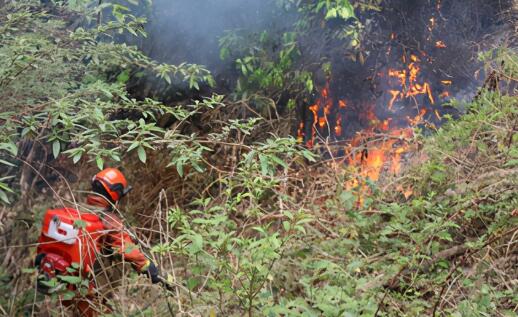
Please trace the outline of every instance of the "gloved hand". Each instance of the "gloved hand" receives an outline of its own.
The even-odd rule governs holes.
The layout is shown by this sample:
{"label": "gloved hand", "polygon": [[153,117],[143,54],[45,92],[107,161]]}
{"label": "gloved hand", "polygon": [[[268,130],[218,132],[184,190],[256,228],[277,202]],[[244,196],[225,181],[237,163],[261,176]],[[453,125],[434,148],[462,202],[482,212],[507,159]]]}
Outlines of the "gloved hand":
{"label": "gloved hand", "polygon": [[160,282],[159,273],[159,271],[155,264],[152,262],[151,262],[148,267],[147,270],[143,271],[142,273],[146,274],[151,280],[153,284],[156,284]]}

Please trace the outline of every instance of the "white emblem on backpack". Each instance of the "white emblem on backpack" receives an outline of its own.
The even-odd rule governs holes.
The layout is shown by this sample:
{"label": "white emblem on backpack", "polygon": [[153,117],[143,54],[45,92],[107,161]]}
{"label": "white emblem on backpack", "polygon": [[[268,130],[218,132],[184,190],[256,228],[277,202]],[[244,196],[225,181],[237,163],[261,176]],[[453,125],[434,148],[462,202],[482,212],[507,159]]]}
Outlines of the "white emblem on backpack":
{"label": "white emblem on backpack", "polygon": [[64,223],[55,215],[49,225],[48,231],[45,234],[46,236],[66,244],[72,245],[76,243],[78,237],[79,229],[75,228],[74,226],[70,224]]}

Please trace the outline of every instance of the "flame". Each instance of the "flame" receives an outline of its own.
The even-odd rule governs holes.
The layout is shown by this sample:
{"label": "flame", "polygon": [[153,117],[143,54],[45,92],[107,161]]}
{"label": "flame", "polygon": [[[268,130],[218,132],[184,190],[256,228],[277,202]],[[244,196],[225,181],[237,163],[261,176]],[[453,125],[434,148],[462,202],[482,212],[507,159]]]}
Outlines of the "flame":
{"label": "flame", "polygon": [[[311,113],[313,118],[312,127],[311,137],[307,138],[306,145],[309,148],[313,148],[317,134],[326,134],[329,129],[333,130],[341,134],[341,127],[338,129],[336,129],[337,125],[330,127],[329,120],[332,113],[334,109],[333,108],[334,103],[329,93],[329,80],[320,92],[320,96],[316,102],[316,103],[308,107],[308,109]],[[343,101],[344,106],[345,108],[345,101]]]}
{"label": "flame", "polygon": [[[388,71],[388,76],[397,79],[400,88],[399,90],[391,89],[387,92],[392,96],[388,104],[388,109],[392,111],[395,101],[402,100],[405,98],[414,97],[421,94],[427,96],[431,104],[435,104],[435,99],[434,99],[430,84],[426,82],[420,84],[418,81],[421,70],[420,63],[421,61],[417,55],[412,54],[410,57],[410,63],[405,67],[407,68],[402,70],[390,69]],[[406,57],[404,54],[402,60],[406,62]]]}
{"label": "flame", "polygon": [[403,194],[406,199],[413,195],[413,189],[411,187],[405,188],[404,186],[400,185],[399,184],[396,188],[397,190]]}
{"label": "flame", "polygon": [[440,49],[447,48],[447,46],[443,41],[439,40],[440,41],[436,41],[435,46],[437,48],[442,48]]}
{"label": "flame", "polygon": [[335,135],[339,137],[340,136],[342,136],[342,116],[340,112],[337,116],[335,128]]}
{"label": "flame", "polygon": [[[449,97],[450,93],[444,89],[452,85],[452,80],[441,80],[443,90],[441,94],[434,94],[431,83],[423,76],[422,59],[430,64],[434,59],[422,51],[412,54],[404,48],[398,63],[383,71],[377,71],[376,76],[387,84],[385,91],[388,100],[385,106],[389,113],[397,113],[402,110],[406,117],[400,114],[399,121],[395,118],[379,118],[376,113],[388,113],[380,110],[373,105],[368,106],[362,105],[353,109],[366,109],[357,116],[365,128],[344,141],[346,135],[344,128],[347,123],[346,111],[350,111],[350,100],[340,99],[334,101],[329,81],[320,90],[320,95],[314,104],[308,107],[312,117],[311,133],[304,134],[304,123],[299,124],[297,136],[300,142],[306,141],[306,146],[312,148],[317,142],[317,136],[341,140],[347,144],[341,148],[344,161],[357,172],[356,176],[345,182],[345,189],[356,191],[358,207],[363,204],[364,197],[371,191],[365,180],[378,181],[385,172],[396,175],[401,172],[405,154],[412,150],[412,141],[414,137],[414,127],[424,124],[428,112],[439,120],[443,120],[439,110],[429,106],[435,105],[436,98],[443,99]],[[431,17],[428,26],[430,33],[430,44],[440,48],[446,48],[446,44],[440,40],[431,42],[432,31],[438,26],[436,17]],[[407,198],[413,194],[412,188],[400,188],[400,192]],[[389,37],[393,41],[397,39],[397,34],[393,33]],[[392,54],[392,47],[388,46],[387,54]],[[398,108],[394,109],[397,102]]]}
{"label": "flame", "polygon": [[321,129],[325,127],[327,123],[327,121],[326,117],[320,117],[318,121],[318,124]]}
{"label": "flame", "polygon": [[392,96],[389,102],[388,109],[391,110],[393,109],[394,102],[399,98],[401,93],[399,91],[395,90],[389,90],[389,92]]}
{"label": "flame", "polygon": [[327,84],[325,88],[323,88],[321,92],[321,96],[326,99],[328,98],[328,88],[329,84]]}
{"label": "flame", "polygon": [[[407,116],[408,127],[393,126],[394,122],[399,122],[390,118],[381,120],[376,114],[374,106],[369,106],[360,115],[360,119],[367,123],[367,128],[357,133],[353,138],[348,141],[344,149],[347,165],[357,168],[359,178],[347,181],[346,188],[357,188],[360,192],[367,193],[367,186],[363,182],[366,178],[376,182],[384,171],[394,174],[400,173],[402,167],[401,162],[404,154],[411,150],[408,142],[413,136],[413,127],[423,123],[427,110],[423,105],[414,117]],[[401,59],[403,65],[402,69],[390,68],[384,73],[379,74],[379,78],[387,78],[390,86],[387,92],[390,97],[386,109],[393,111],[396,102],[423,96],[432,105],[436,102],[430,84],[421,78],[421,59],[415,54],[402,54]],[[344,112],[348,107],[348,103],[344,98],[334,102],[329,89],[330,83],[329,82],[321,89],[320,95],[315,104],[308,107],[312,115],[312,128],[311,137],[307,138],[306,145],[311,148],[315,145],[317,135],[327,135],[332,132],[335,137],[343,137]],[[304,126],[301,122],[298,131],[299,139],[304,137]],[[443,80],[443,84],[450,83]]]}
{"label": "flame", "polygon": [[407,116],[407,120],[411,126],[416,126],[424,122],[424,117],[427,112],[427,110],[423,108],[421,110],[420,108],[419,114],[412,118]]}
{"label": "flame", "polygon": [[[401,170],[401,159],[403,154],[407,152],[410,148],[406,140],[413,137],[413,128],[405,128],[403,129],[395,129],[389,132],[384,136],[377,139],[372,135],[372,131],[357,133],[356,137],[351,142],[347,150],[349,158],[348,162],[350,166],[358,167],[360,179],[368,179],[374,181],[378,181],[382,172],[386,170],[394,174],[398,174]],[[359,185],[360,180],[355,179],[346,183],[346,188],[351,189]],[[351,148],[358,149],[363,144],[371,144],[360,151],[352,152]],[[388,124],[383,122],[382,125]]]}
{"label": "flame", "polygon": [[302,120],[299,124],[297,131],[297,142],[299,143],[303,143],[304,139],[304,129],[305,125],[303,121]]}
{"label": "flame", "polygon": [[318,104],[315,104],[309,107],[309,109],[313,115],[313,120],[311,137],[308,141],[307,144],[308,148],[312,148],[313,147],[316,134],[316,129],[318,118],[318,111],[319,107]]}
{"label": "flame", "polygon": [[390,123],[392,119],[390,118],[385,120],[381,123],[380,128],[380,130],[385,131],[389,131],[390,127]]}
{"label": "flame", "polygon": [[437,109],[435,109],[434,112],[436,116],[436,117],[438,120],[442,120],[442,117]]}
{"label": "flame", "polygon": [[445,91],[443,92],[438,96],[442,99],[444,99],[450,97],[450,93],[447,91]]}
{"label": "flame", "polygon": [[432,32],[436,25],[436,21],[434,17],[431,17],[429,20],[428,29],[431,33]]}

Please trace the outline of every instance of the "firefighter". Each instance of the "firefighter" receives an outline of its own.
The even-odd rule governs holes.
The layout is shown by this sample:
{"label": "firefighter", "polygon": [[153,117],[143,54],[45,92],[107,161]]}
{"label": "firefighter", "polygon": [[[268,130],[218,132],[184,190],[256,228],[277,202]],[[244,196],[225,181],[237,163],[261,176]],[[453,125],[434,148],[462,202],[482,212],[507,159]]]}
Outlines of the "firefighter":
{"label": "firefighter", "polygon": [[[159,272],[155,264],[144,255],[135,243],[124,226],[121,220],[113,211],[119,200],[131,190],[124,175],[117,168],[107,168],[93,176],[91,184],[93,193],[87,196],[86,205],[80,207],[81,211],[77,214],[85,213],[98,216],[100,230],[95,230],[101,234],[95,246],[95,264],[91,274],[91,289],[86,297],[77,298],[63,303],[67,306],[74,306],[80,317],[93,317],[106,312],[106,308],[99,308],[105,306],[106,299],[110,297],[114,289],[118,287],[126,269],[126,264],[130,264],[137,272],[147,275],[153,284],[160,283]],[[45,264],[48,258],[52,259],[44,249],[45,245],[41,243],[38,252],[43,256],[35,261],[39,268],[42,260]],[[88,258],[89,254],[83,254],[80,258]],[[69,209],[64,209],[67,215],[71,213]],[[42,237],[50,235],[42,232]],[[57,244],[67,248],[66,244]]]}

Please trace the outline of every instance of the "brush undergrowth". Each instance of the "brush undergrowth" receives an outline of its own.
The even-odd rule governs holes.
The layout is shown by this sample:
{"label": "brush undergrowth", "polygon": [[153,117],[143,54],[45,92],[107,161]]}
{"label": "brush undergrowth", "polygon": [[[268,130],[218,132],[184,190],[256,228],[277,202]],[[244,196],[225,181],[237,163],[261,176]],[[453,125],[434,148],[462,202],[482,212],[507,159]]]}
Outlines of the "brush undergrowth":
{"label": "brush undergrowth", "polygon": [[[87,62],[82,58],[97,51],[92,35],[72,33],[71,43],[59,44],[28,36],[22,27],[12,27],[10,33],[0,33],[0,39],[11,46],[0,46],[0,55],[26,57],[0,69],[2,93],[22,91],[17,82],[22,75],[26,83],[40,81],[41,68],[50,68],[46,57],[53,49],[64,54],[53,54],[67,69],[69,59],[82,71],[64,76],[58,71],[43,85],[52,98],[41,98],[41,87],[29,85],[31,94],[38,102],[23,113],[15,113],[10,105],[22,105],[30,100],[12,96],[6,108],[2,108],[0,138],[7,170],[18,182],[4,179],[0,186],[3,201],[11,198],[15,203],[0,209],[2,241],[0,275],[0,315],[60,315],[71,310],[62,306],[60,296],[44,297],[34,291],[35,272],[31,269],[41,216],[47,208],[80,200],[81,193],[69,188],[86,188],[94,166],[120,161],[136,189],[120,209],[132,231],[136,232],[143,249],[153,258],[173,287],[169,292],[128,270],[121,283],[105,298],[114,316],[424,316],[515,316],[518,308],[517,290],[518,140],[518,102],[516,98],[517,54],[500,48],[491,55],[499,66],[500,89],[483,91],[475,102],[465,105],[465,115],[442,126],[432,137],[416,137],[420,149],[405,172],[377,184],[367,182],[371,192],[359,207],[357,194],[365,189],[349,189],[350,180],[359,176],[353,169],[326,163],[312,164],[317,155],[299,146],[294,139],[265,133],[272,125],[239,110],[242,104],[231,104],[218,95],[189,106],[168,107],[150,100],[139,102],[130,99],[124,90],[121,65],[136,60],[165,77],[159,67],[172,71],[174,66],[158,65],[124,46],[122,51],[104,49],[102,53],[111,53],[109,65]],[[95,81],[77,74],[99,74],[99,64],[104,71],[116,69],[118,83],[109,85],[110,78]],[[6,19],[25,25],[34,8],[29,6]],[[41,30],[65,30],[42,12]],[[176,117],[176,123],[167,130],[158,124],[163,113]],[[196,122],[207,124],[210,134],[192,130]],[[58,78],[78,84],[70,86],[51,85]],[[56,172],[67,175],[48,180],[46,169]],[[29,169],[12,167],[19,162],[22,158]],[[69,175],[76,175],[81,181],[71,184]],[[26,34],[20,43],[11,35]],[[412,195],[405,197],[400,189],[411,190]],[[29,149],[38,146],[37,155]],[[37,183],[42,176],[47,184]],[[243,117],[230,116],[239,112]]]}

